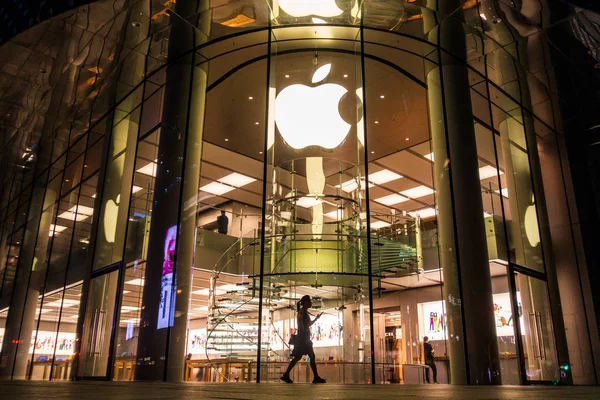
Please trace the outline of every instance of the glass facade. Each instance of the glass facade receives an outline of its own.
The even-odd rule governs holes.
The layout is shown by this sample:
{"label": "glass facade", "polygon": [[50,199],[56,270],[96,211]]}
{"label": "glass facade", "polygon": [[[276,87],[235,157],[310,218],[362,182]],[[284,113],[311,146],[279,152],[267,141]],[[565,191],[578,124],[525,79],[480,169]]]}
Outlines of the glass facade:
{"label": "glass facade", "polygon": [[[463,384],[596,383],[592,348],[598,343],[591,326],[596,316],[585,312],[590,286],[578,272],[575,223],[557,98],[542,33],[520,36],[520,21],[493,1],[303,0],[159,2],[145,0],[118,2],[98,1],[69,13],[66,24],[48,21],[48,30],[62,41],[46,43],[53,55],[40,56],[53,91],[43,99],[46,116],[30,129],[17,129],[3,144],[2,195],[0,199],[0,376],[4,379],[85,379],[223,382],[278,382],[290,359],[290,338],[297,328],[296,305],[305,294],[311,296],[314,314],[324,313],[311,330],[316,362],[322,377],[333,383],[423,383],[433,371],[440,383]],[[294,382],[310,382],[309,362],[303,359],[293,371]],[[424,337],[435,350],[435,361],[425,360]],[[3,47],[16,46],[25,32]]]}

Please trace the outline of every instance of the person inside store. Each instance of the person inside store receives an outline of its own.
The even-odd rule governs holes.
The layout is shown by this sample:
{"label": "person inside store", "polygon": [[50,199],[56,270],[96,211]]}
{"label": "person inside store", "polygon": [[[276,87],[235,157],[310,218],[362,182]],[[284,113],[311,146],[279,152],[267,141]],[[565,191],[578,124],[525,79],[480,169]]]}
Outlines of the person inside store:
{"label": "person inside store", "polygon": [[218,216],[217,221],[218,229],[218,233],[223,234],[227,234],[228,232],[228,218],[224,210],[222,210],[220,216]]}
{"label": "person inside store", "polygon": [[287,369],[280,379],[287,383],[294,383],[290,377],[290,373],[296,364],[301,360],[304,355],[308,356],[310,362],[310,366],[314,376],[313,383],[326,383],[325,379],[321,378],[318,374],[313,344],[310,338],[311,334],[310,327],[319,320],[323,313],[318,314],[312,321],[308,309],[312,307],[312,301],[310,295],[304,295],[297,304],[297,334],[290,339],[290,344],[295,345],[291,355],[292,360],[290,362]]}
{"label": "person inside store", "polygon": [[[424,347],[425,360],[425,364],[430,367],[433,373],[433,379],[434,383],[438,384],[437,377],[437,369],[435,363],[435,354],[434,356],[435,351],[432,346],[429,342],[429,339],[426,335],[423,340],[424,342],[423,349]],[[430,380],[430,372],[427,368],[426,375],[426,379],[427,383],[431,383]]]}

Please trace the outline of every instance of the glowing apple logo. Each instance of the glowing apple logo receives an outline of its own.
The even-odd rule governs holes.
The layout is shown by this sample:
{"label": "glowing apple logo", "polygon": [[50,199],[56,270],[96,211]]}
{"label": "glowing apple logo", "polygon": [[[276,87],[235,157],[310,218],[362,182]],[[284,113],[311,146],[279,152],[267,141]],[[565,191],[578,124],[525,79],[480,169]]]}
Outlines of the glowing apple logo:
{"label": "glowing apple logo", "polygon": [[525,233],[529,243],[532,247],[536,247],[540,242],[540,237],[536,209],[534,202],[534,197],[532,194],[532,204],[528,206],[525,212],[524,219],[524,223]]}
{"label": "glowing apple logo", "polygon": [[103,220],[104,226],[104,233],[106,242],[110,243],[114,243],[115,239],[117,221],[118,217],[118,213],[120,198],[120,194],[116,197],[116,202],[111,199],[107,201],[105,208],[104,216]]}
{"label": "glowing apple logo", "polygon": [[335,0],[279,0],[279,6],[289,15],[293,17],[303,17],[313,15],[317,15],[323,17],[333,17],[341,15],[343,12],[337,5]]}
{"label": "glowing apple logo", "polygon": [[[341,144],[349,132],[351,126],[343,120],[339,113],[338,106],[341,99],[347,91],[343,86],[336,84],[324,84],[314,87],[298,84],[293,84],[283,89],[276,98],[275,115],[275,122],[285,142],[295,149],[300,149],[313,145],[319,146],[328,149],[336,148]],[[312,78],[312,83],[318,83],[327,77],[331,69],[331,64],[327,64],[317,69]]]}

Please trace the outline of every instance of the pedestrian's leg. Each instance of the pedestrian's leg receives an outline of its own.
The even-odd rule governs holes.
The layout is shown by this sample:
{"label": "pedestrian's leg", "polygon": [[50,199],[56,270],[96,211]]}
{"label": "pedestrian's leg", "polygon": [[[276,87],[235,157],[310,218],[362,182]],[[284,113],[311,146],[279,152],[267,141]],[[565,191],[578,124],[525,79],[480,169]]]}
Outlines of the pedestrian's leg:
{"label": "pedestrian's leg", "polygon": [[[426,382],[429,383],[430,383],[430,368],[425,368],[426,372]],[[429,366],[428,362],[426,365]]]}
{"label": "pedestrian's leg", "polygon": [[318,378],[319,377],[317,369],[314,350],[311,349],[308,355],[310,359],[310,366],[314,376],[314,378]]}
{"label": "pedestrian's leg", "polygon": [[431,361],[431,363],[430,365],[433,372],[433,379],[434,383],[437,383],[437,368],[435,364],[435,361]]}
{"label": "pedestrian's leg", "polygon": [[287,369],[284,373],[283,376],[285,377],[289,377],[289,374],[294,367],[297,363],[302,357],[303,356],[295,356],[290,362]]}

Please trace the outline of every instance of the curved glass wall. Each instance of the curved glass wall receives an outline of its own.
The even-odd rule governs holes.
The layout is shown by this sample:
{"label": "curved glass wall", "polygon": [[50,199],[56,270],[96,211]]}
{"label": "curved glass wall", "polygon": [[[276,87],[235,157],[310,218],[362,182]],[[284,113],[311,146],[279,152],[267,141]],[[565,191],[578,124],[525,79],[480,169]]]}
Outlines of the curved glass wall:
{"label": "curved glass wall", "polygon": [[[70,124],[53,126],[17,157],[38,159],[30,174],[13,181],[2,197],[0,333],[4,334],[2,377],[17,379],[93,378],[213,382],[278,381],[290,358],[289,338],[297,330],[296,303],[304,294],[313,297],[313,314],[324,313],[311,330],[318,372],[330,383],[418,383],[434,379],[441,383],[516,384],[529,381],[570,382],[573,377],[558,367],[568,365],[574,343],[567,347],[556,272],[571,261],[555,257],[564,225],[553,222],[565,213],[560,131],[551,108],[550,85],[517,61],[517,49],[527,38],[508,44],[507,23],[498,19],[492,2],[304,1],[225,2],[217,7],[203,1],[179,1],[175,4],[136,0],[111,17],[113,32],[96,31],[90,44],[103,56],[87,65],[78,82],[86,88],[70,115]],[[293,370],[294,382],[311,381],[308,359]],[[67,89],[51,103],[57,109],[74,103]],[[430,344],[436,361],[425,356]]]}

